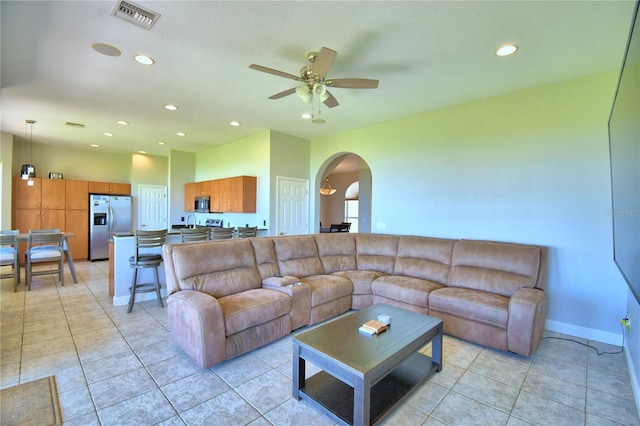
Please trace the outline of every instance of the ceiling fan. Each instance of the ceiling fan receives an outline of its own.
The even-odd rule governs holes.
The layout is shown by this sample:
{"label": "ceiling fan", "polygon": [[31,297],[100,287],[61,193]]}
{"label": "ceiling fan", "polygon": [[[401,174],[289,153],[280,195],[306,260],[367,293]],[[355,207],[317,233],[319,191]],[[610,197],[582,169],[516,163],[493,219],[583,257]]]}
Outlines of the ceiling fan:
{"label": "ceiling fan", "polygon": [[337,100],[326,88],[335,88],[364,89],[374,89],[378,87],[378,80],[371,79],[351,78],[328,79],[327,74],[336,59],[337,52],[326,47],[322,47],[319,52],[311,52],[307,53],[307,59],[310,64],[303,66],[300,70],[300,76],[295,75],[259,65],[251,64],[249,68],[267,73],[301,82],[302,84],[298,86],[270,96],[269,99],[278,99],[295,93],[306,103],[311,103],[314,95],[330,109],[339,105]]}

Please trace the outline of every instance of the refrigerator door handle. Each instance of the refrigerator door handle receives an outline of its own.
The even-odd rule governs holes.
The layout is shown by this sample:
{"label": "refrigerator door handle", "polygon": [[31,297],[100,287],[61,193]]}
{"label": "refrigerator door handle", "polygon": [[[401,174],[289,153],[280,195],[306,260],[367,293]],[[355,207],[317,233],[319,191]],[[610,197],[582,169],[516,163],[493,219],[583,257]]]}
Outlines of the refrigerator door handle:
{"label": "refrigerator door handle", "polygon": [[115,218],[114,216],[112,207],[109,204],[109,211],[108,230],[109,236],[113,235],[112,234],[113,224]]}

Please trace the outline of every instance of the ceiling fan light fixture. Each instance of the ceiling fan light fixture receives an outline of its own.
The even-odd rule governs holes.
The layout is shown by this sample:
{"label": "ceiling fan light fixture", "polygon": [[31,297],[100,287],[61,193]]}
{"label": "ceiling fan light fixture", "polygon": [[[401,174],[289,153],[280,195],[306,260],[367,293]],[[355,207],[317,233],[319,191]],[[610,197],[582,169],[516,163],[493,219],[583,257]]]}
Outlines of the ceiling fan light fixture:
{"label": "ceiling fan light fixture", "polygon": [[336,191],[336,189],[332,188],[329,182],[329,178],[326,178],[324,183],[322,186],[319,191],[321,195],[329,196],[334,194]]}
{"label": "ceiling fan light fixture", "polygon": [[310,88],[305,84],[301,85],[296,88],[296,93],[301,100],[305,103],[311,103],[313,95]]}

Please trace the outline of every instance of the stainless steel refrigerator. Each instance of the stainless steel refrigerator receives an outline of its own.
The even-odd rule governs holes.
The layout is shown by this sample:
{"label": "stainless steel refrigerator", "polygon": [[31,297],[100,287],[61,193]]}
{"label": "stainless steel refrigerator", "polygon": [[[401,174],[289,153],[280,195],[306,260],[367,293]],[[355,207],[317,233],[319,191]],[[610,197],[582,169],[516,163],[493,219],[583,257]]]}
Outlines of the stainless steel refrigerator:
{"label": "stainless steel refrigerator", "polygon": [[100,194],[90,194],[89,235],[89,261],[108,259],[109,255],[109,240],[113,233],[120,232],[128,233],[132,232],[132,217],[131,196],[115,196]]}

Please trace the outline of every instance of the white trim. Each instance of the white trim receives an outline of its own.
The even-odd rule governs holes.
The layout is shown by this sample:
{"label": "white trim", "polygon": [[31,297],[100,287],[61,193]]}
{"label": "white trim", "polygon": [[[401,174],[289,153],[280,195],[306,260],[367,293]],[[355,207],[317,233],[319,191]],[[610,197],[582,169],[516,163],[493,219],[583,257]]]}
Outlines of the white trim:
{"label": "white trim", "polygon": [[545,329],[552,331],[583,338],[618,346],[622,345],[622,334],[618,332],[618,334],[594,329],[577,326],[575,325],[546,319]]}

